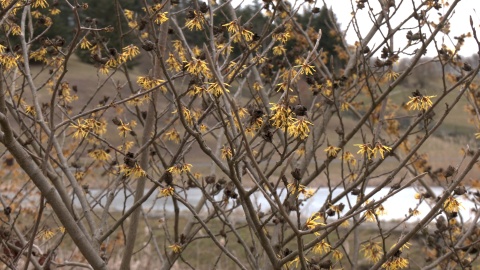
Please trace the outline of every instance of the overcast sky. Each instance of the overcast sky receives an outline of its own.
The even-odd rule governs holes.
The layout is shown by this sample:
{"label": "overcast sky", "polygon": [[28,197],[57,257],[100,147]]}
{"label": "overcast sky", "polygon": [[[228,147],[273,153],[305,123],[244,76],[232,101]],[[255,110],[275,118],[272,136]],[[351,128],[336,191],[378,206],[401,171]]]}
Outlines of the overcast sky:
{"label": "overcast sky", "polygon": [[[452,49],[457,41],[452,38],[472,31],[469,22],[469,18],[471,15],[476,28],[480,36],[480,17],[476,9],[480,10],[480,0],[463,0],[456,6],[456,10],[451,19],[451,29],[450,40],[445,34],[439,34],[437,39],[439,47],[443,43]],[[342,32],[346,29],[352,17],[351,13],[356,7],[356,0],[324,0],[328,7],[332,8],[341,26]],[[413,11],[412,1],[418,6],[424,1],[422,0],[396,0],[397,4],[402,2],[395,15],[391,20],[393,28]],[[366,34],[373,24],[368,12],[368,6],[363,9],[358,11],[357,17],[362,35]],[[473,38],[465,39],[465,44],[459,54],[467,56],[477,53],[478,48]],[[408,30],[404,30],[394,36],[394,50],[398,50],[406,45],[406,40],[405,36]],[[450,8],[446,6],[438,10],[432,10],[429,14],[428,21],[438,22],[440,14],[444,14]],[[353,29],[350,25],[346,36],[348,43],[353,45],[358,38]],[[314,4],[307,4],[302,0],[298,0],[297,5],[302,3],[304,8],[301,9],[311,10],[312,7],[323,7],[323,1],[319,0]],[[370,0],[369,2],[375,12],[379,12],[379,0]],[[253,2],[253,0],[233,0],[235,6],[240,3],[247,4]],[[379,44],[381,41],[381,35],[377,34],[371,44]],[[436,55],[434,47],[428,48],[427,55],[431,56]],[[413,27],[417,24],[416,19],[406,26]],[[425,25],[421,31],[428,33],[428,29]],[[417,47],[411,47],[410,52],[414,51]],[[419,29],[415,29],[411,32],[416,33]],[[295,3],[295,0],[290,0],[290,3]],[[441,2],[449,2],[445,0],[438,0]],[[393,8],[389,10],[393,11]]]}
{"label": "overcast sky", "polygon": [[[472,32],[469,21],[471,15],[476,28],[480,35],[479,25],[480,23],[479,15],[476,10],[480,5],[480,1],[476,0],[462,0],[456,7],[455,12],[451,17],[451,41],[445,34],[440,34],[437,40],[439,44],[445,43],[448,47],[453,48],[456,41],[453,37],[469,32]],[[341,25],[342,30],[345,30],[352,17],[352,6],[350,0],[325,0],[327,6],[331,7],[336,15]],[[408,16],[413,11],[412,0],[405,0],[392,19],[393,27]],[[357,17],[362,35],[366,34],[373,24],[368,13],[368,6],[363,9],[358,11]],[[461,51],[461,55],[469,56],[478,52],[478,47],[473,38],[465,39],[465,44]],[[434,10],[429,13],[428,21],[438,22],[440,14],[446,13],[449,7],[445,6],[438,10]],[[407,29],[395,36],[395,50],[405,46],[406,42],[405,36]],[[351,26],[347,33],[347,41],[352,44],[357,40],[356,34]],[[376,12],[379,10],[378,0],[370,0],[369,2]],[[381,39],[379,34],[373,42],[379,43]],[[423,0],[414,0],[417,7]],[[431,55],[434,53],[434,48],[430,48],[428,54]],[[422,29],[423,32],[428,32],[428,28],[424,27]],[[407,26],[415,26],[416,20]],[[414,34],[419,30],[413,30]],[[400,0],[395,0],[398,4]]]}

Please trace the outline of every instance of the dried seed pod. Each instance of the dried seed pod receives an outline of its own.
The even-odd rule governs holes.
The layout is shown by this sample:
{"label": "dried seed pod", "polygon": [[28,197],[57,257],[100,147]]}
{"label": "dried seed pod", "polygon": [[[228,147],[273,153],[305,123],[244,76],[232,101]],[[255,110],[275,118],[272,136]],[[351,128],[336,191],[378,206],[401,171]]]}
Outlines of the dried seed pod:
{"label": "dried seed pod", "polygon": [[292,176],[296,181],[300,181],[301,179],[301,172],[299,168],[295,168],[291,173]]}

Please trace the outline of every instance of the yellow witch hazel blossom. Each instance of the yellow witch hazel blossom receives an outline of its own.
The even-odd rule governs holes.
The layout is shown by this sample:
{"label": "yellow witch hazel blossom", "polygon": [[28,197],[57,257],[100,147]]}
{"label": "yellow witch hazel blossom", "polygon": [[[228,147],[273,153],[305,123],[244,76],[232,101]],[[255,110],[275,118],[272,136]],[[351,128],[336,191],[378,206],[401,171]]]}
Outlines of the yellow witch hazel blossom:
{"label": "yellow witch hazel blossom", "polygon": [[307,190],[305,186],[298,183],[290,183],[287,185],[287,189],[291,195],[296,195],[297,197],[301,194],[306,194]]}
{"label": "yellow witch hazel blossom", "polygon": [[443,205],[446,212],[449,213],[458,212],[461,206],[460,202],[453,197],[454,196],[449,196],[445,201]]}
{"label": "yellow witch hazel blossom", "polygon": [[180,253],[182,250],[182,246],[180,244],[176,243],[174,244],[169,246],[170,249],[175,253]]}
{"label": "yellow witch hazel blossom", "polygon": [[132,44],[130,44],[122,49],[122,55],[128,59],[129,60],[134,59],[132,58],[140,54],[140,51],[138,47]]}
{"label": "yellow witch hazel blossom", "polygon": [[78,119],[76,123],[71,124],[70,127],[76,129],[73,135],[74,138],[85,138],[91,133],[98,135],[102,135],[106,133],[106,122],[97,120],[92,118],[88,118],[90,119]]}
{"label": "yellow witch hazel blossom", "polygon": [[368,144],[355,144],[353,145],[359,147],[359,152],[358,150],[357,154],[363,154],[367,156],[369,160],[370,160],[373,154],[374,153],[372,147],[371,149],[371,145],[367,143]]}
{"label": "yellow witch hazel blossom", "polygon": [[215,82],[213,83],[209,83],[209,85],[206,91],[217,97],[221,96],[224,92],[231,92],[226,88],[229,87],[230,87],[230,85],[225,83],[223,83],[223,88],[222,85],[219,83]]}
{"label": "yellow witch hazel blossom", "polygon": [[137,79],[137,84],[141,86],[143,89],[148,90],[159,86],[165,82],[164,80],[156,79],[149,76],[139,76]]}
{"label": "yellow witch hazel blossom", "polygon": [[305,226],[308,230],[312,230],[318,227],[319,226],[324,226],[325,224],[321,222],[323,218],[321,214],[317,212],[316,211],[313,215],[308,218],[305,224]]}
{"label": "yellow witch hazel blossom", "polygon": [[193,17],[191,19],[187,19],[185,26],[191,31],[195,29],[201,31],[199,30],[203,30],[205,22],[206,22],[204,15],[200,12],[194,10],[190,13],[191,15],[189,16]]}
{"label": "yellow witch hazel blossom", "polygon": [[132,167],[129,167],[126,165],[125,164],[120,166],[120,172],[123,173],[126,177],[131,176],[135,179],[137,179],[141,177],[145,177],[147,175],[145,171],[142,169],[138,163],[134,163],[136,164]]}
{"label": "yellow witch hazel blossom", "polygon": [[157,13],[155,14],[155,18],[154,22],[158,25],[163,23],[167,21],[168,21],[169,18],[167,16],[168,12],[165,12],[161,13]]}
{"label": "yellow witch hazel blossom", "polygon": [[361,245],[361,249],[360,250],[364,252],[364,257],[368,260],[374,263],[378,262],[382,257],[383,255],[383,250],[379,242],[376,242],[370,241],[366,244]]}
{"label": "yellow witch hazel blossom", "polygon": [[398,270],[403,269],[408,267],[409,263],[407,259],[400,257],[393,257],[389,259],[389,260],[382,264],[382,268],[386,269],[387,270]]}
{"label": "yellow witch hazel blossom", "polygon": [[375,158],[376,156],[376,155],[378,152],[383,160],[385,157],[385,152],[389,152],[393,149],[392,148],[381,144],[382,143],[377,142],[374,149],[373,148],[374,156]]}
{"label": "yellow witch hazel blossom", "polygon": [[314,66],[307,64],[309,63],[304,62],[304,63],[295,67],[300,67],[300,71],[299,69],[300,74],[304,74],[308,76],[309,75],[313,75],[313,72],[315,72],[315,70]]}
{"label": "yellow witch hazel blossom", "polygon": [[392,148],[384,145],[379,142],[378,141],[372,149],[372,147],[370,143],[362,144],[355,144],[353,145],[359,147],[357,154],[365,154],[370,161],[373,156],[375,159],[378,153],[383,160],[385,157],[385,152],[389,152],[393,149]]}
{"label": "yellow witch hazel blossom", "polygon": [[342,158],[344,162],[350,164],[351,166],[355,166],[357,163],[357,161],[352,153],[348,151],[347,151],[343,154]]}
{"label": "yellow witch hazel blossom", "polygon": [[420,93],[418,89],[416,91],[412,93],[413,97],[409,97],[410,100],[406,103],[406,106],[410,106],[407,108],[410,110],[428,110],[433,104],[431,100],[431,98],[437,97],[435,95],[431,96],[425,96]]}
{"label": "yellow witch hazel blossom", "polygon": [[90,157],[98,161],[106,161],[110,159],[110,154],[105,151],[106,150],[100,149],[97,149],[90,151],[88,154]]}
{"label": "yellow witch hazel blossom", "polygon": [[167,187],[160,189],[159,193],[157,197],[167,197],[172,196],[175,192],[175,191],[174,187],[170,186],[167,186]]}
{"label": "yellow witch hazel blossom", "polygon": [[313,252],[320,255],[325,254],[329,252],[330,252],[331,248],[330,244],[324,240],[322,240],[322,241],[316,244],[312,249]]}
{"label": "yellow witch hazel blossom", "polygon": [[327,153],[327,156],[335,158],[336,157],[337,157],[338,152],[342,149],[337,147],[336,147],[329,145],[331,146],[329,146],[323,151]]}
{"label": "yellow witch hazel blossom", "polygon": [[288,133],[292,135],[292,136],[300,139],[303,140],[307,138],[310,132],[309,124],[310,126],[314,125],[310,122],[304,119],[295,119],[293,123],[291,123],[288,127]]}
{"label": "yellow witch hazel blossom", "polygon": [[281,104],[271,103],[269,104],[273,106],[271,107],[272,115],[269,121],[271,121],[273,126],[277,128],[287,128],[296,121],[295,120],[292,116],[292,112],[290,108],[285,105]]}
{"label": "yellow witch hazel blossom", "polygon": [[206,76],[209,77],[210,77],[210,71],[208,67],[206,62],[202,60],[195,58],[193,58],[186,66],[187,72],[191,74],[196,76],[202,73]]}

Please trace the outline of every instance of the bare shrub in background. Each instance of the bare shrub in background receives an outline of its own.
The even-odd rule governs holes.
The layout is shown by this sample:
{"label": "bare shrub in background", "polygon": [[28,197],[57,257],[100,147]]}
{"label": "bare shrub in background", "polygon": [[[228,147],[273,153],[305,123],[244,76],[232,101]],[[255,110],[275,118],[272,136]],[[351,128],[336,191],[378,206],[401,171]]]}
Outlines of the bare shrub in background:
{"label": "bare shrub in background", "polygon": [[[0,198],[3,209],[0,231],[1,257],[6,269],[47,269],[69,267],[100,269],[160,268],[165,269],[402,269],[407,267],[426,269],[472,269],[480,251],[477,202],[478,183],[466,175],[476,165],[480,150],[464,145],[463,156],[444,168],[431,163],[421,147],[430,143],[445,147],[443,156],[459,150],[433,135],[458,107],[467,106],[461,121],[472,120],[471,139],[479,122],[478,62],[464,62],[457,54],[466,38],[478,41],[473,20],[462,36],[449,37],[450,20],[459,1],[352,1],[352,20],[342,27],[355,29],[359,40],[349,45],[332,12],[323,12],[329,31],[313,27],[323,3],[272,1],[256,3],[241,15],[231,2],[141,1],[134,9],[128,9],[129,1],[114,1],[114,9],[105,11],[116,19],[114,25],[102,25],[101,18],[85,17],[90,5],[81,2],[36,0],[29,1],[1,0],[1,26],[0,138],[3,159]],[[382,205],[404,189],[412,187],[419,191],[411,200],[415,206],[401,220],[385,221],[380,218],[389,210]],[[327,187],[327,198],[318,209],[306,216],[300,214],[320,187]],[[49,36],[59,16],[69,16],[69,37]],[[470,217],[461,215],[460,197],[476,206]],[[359,16],[370,16],[374,24],[368,31],[356,21]],[[336,40],[334,51],[323,51],[321,40]],[[392,18],[406,4],[413,4],[403,19]],[[88,55],[89,65],[80,63],[74,53]],[[386,187],[391,191],[379,199],[371,198]],[[429,204],[428,213],[419,213],[419,204]],[[426,48],[436,51],[435,56],[425,57]],[[393,43],[397,36],[405,37],[404,44]],[[255,199],[260,195],[265,199],[261,207]],[[439,186],[444,191],[435,193],[431,186]],[[372,40],[375,35],[384,37],[381,42]]]}

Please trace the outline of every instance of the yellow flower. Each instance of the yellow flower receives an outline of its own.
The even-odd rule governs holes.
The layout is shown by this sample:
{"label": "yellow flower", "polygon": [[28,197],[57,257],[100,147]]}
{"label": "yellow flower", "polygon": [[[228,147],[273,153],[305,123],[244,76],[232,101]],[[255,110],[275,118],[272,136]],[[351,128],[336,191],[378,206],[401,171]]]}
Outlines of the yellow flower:
{"label": "yellow flower", "polygon": [[385,78],[389,80],[396,80],[399,76],[399,74],[390,69],[385,73]]}
{"label": "yellow flower", "polygon": [[134,57],[140,54],[140,51],[138,47],[132,44],[130,44],[122,49],[122,53],[130,60]]}
{"label": "yellow flower", "polygon": [[29,105],[25,105],[25,113],[29,115],[34,116],[36,115],[35,109],[34,107]]}
{"label": "yellow flower", "polygon": [[88,155],[92,158],[99,161],[107,161],[109,158],[110,160],[110,154],[108,154],[105,150],[101,149],[96,149],[89,152]]}
{"label": "yellow flower", "polygon": [[190,172],[192,165],[187,163],[184,163],[181,168],[182,173],[185,172]]}
{"label": "yellow flower", "polygon": [[180,134],[174,129],[173,129],[168,132],[164,134],[164,138],[170,141],[172,141],[178,144],[180,141]]}
{"label": "yellow flower", "polygon": [[175,191],[175,190],[172,186],[168,186],[166,187],[161,189],[159,194],[158,197],[168,197],[173,195]]}
{"label": "yellow flower", "polygon": [[450,213],[454,212],[458,212],[461,205],[453,196],[449,196],[444,203],[444,205],[443,205],[446,212]]}
{"label": "yellow flower", "polygon": [[43,230],[39,232],[37,237],[44,240],[48,240],[55,236],[55,231],[53,230],[46,229],[44,230]]}
{"label": "yellow flower", "polygon": [[342,158],[344,162],[350,164],[351,166],[355,166],[357,162],[354,156],[351,152],[347,151],[343,154]]}
{"label": "yellow flower", "polygon": [[231,159],[233,155],[231,148],[229,147],[224,146],[221,150],[221,155],[222,159]]}
{"label": "yellow flower", "polygon": [[380,143],[377,142],[374,149],[373,150],[374,157],[376,157],[377,152],[380,153],[382,159],[384,159],[384,155],[385,151],[388,152],[389,152],[393,149],[391,147],[385,146]]}
{"label": "yellow flower", "polygon": [[32,51],[29,58],[38,61],[44,61],[46,60],[45,57],[47,54],[47,49],[45,47],[41,47],[41,48],[35,51]]}
{"label": "yellow flower", "polygon": [[92,45],[85,37],[83,37],[81,42],[80,45],[81,49],[89,49],[93,46]]}
{"label": "yellow flower", "polygon": [[[291,268],[294,263],[295,265],[295,269],[297,269],[299,265],[300,261],[299,257],[297,255],[294,260],[293,258],[293,260],[288,262],[286,265],[288,268],[289,269]],[[305,258],[304,258],[305,260],[307,259]]]}
{"label": "yellow flower", "polygon": [[66,230],[65,227],[61,226],[57,228],[58,231],[63,234],[63,232],[64,234]]}
{"label": "yellow flower", "polygon": [[143,89],[147,90],[152,89],[155,87],[159,86],[165,82],[164,80],[158,79],[153,78],[149,76],[139,76],[137,79],[137,84],[140,85]]}
{"label": "yellow flower", "polygon": [[53,16],[57,15],[61,13],[61,10],[57,8],[54,8],[50,9],[50,14]]}
{"label": "yellow flower", "polygon": [[117,128],[119,131],[120,136],[125,137],[126,137],[127,132],[128,132],[132,131],[131,127],[131,123],[123,123],[123,121],[122,120],[118,120],[120,121],[120,126],[119,124]]}
{"label": "yellow flower", "polygon": [[406,102],[406,106],[409,106],[408,110],[428,110],[433,104],[431,100],[431,98],[435,97],[437,96],[424,96],[418,93],[418,91],[413,94],[417,94],[413,97],[409,97],[410,101]]}
{"label": "yellow flower", "polygon": [[196,76],[202,73],[206,76],[208,77],[210,76],[210,71],[205,61],[195,58],[193,58],[193,60],[189,62],[186,66],[186,71],[191,74]]}
{"label": "yellow flower", "polygon": [[130,10],[126,9],[124,9],[124,13],[125,17],[129,20],[133,20],[134,12]]}
{"label": "yellow flower", "polygon": [[382,206],[384,205],[379,205],[375,210],[376,215],[379,216],[386,215],[387,213],[384,207]]}
{"label": "yellow flower", "polygon": [[225,87],[227,87],[231,86],[225,83],[224,84],[223,83],[224,87],[220,86],[222,85],[218,83],[209,83],[209,87],[207,88],[207,92],[208,92],[215,96],[215,97],[219,97],[220,96],[224,93],[224,88],[227,93],[230,91]]}
{"label": "yellow flower", "polygon": [[169,53],[169,56],[166,62],[168,64],[169,68],[169,70],[173,70],[173,71],[177,72],[181,71],[182,67],[181,63],[178,61],[177,60],[172,53]]}
{"label": "yellow flower", "polygon": [[386,262],[382,264],[382,268],[386,269],[387,270],[397,270],[405,268],[407,268],[409,263],[407,259],[400,257],[393,257]]}
{"label": "yellow flower", "polygon": [[109,69],[107,65],[101,65],[99,68],[100,73],[104,74],[105,75],[109,73]]}
{"label": "yellow flower", "polygon": [[324,240],[322,240],[322,241],[316,244],[312,249],[313,252],[317,254],[321,254],[330,252],[331,246]]}
{"label": "yellow flower", "polygon": [[159,13],[155,14],[155,18],[154,22],[159,25],[160,24],[161,24],[167,21],[168,19],[167,14],[169,13],[167,12],[162,12],[164,13]]}
{"label": "yellow flower", "polygon": [[378,262],[381,258],[382,258],[383,254],[382,248],[378,242],[369,241],[369,243],[362,245],[361,246],[361,251],[363,251],[364,255],[365,258],[370,261],[374,263]]}
{"label": "yellow flower", "polygon": [[287,120],[288,126],[288,132],[293,136],[302,140],[303,140],[308,137],[310,131],[309,126],[310,124],[310,126],[314,125],[310,122],[304,119],[294,119],[294,123],[288,123],[292,117],[288,117],[290,118]]}
{"label": "yellow flower", "polygon": [[238,21],[234,21],[227,23],[222,25],[222,26],[226,27],[228,32],[233,35],[234,34],[238,33],[240,28],[240,27],[237,22]]}
{"label": "yellow flower", "polygon": [[320,213],[316,212],[313,215],[308,218],[305,224],[305,228],[306,227],[310,230],[312,230],[316,228],[318,226],[324,226],[325,224],[320,221],[323,219],[323,218]]}
{"label": "yellow flower", "polygon": [[304,74],[308,76],[309,75],[313,75],[313,72],[315,72],[314,66],[310,65],[309,66],[306,62],[301,65],[296,67],[300,67],[300,74]]}
{"label": "yellow flower", "polygon": [[286,32],[277,33],[272,35],[273,38],[278,41],[284,44],[291,38],[291,33],[288,31],[284,31]]}
{"label": "yellow flower", "polygon": [[13,68],[17,67],[17,59],[19,58],[9,54],[3,54],[1,55],[0,56],[0,63],[4,68],[7,71],[11,70]]}
{"label": "yellow flower", "polygon": [[315,193],[315,189],[311,188],[307,188],[309,189],[306,189],[304,194],[305,198],[306,199],[311,198]]}
{"label": "yellow flower", "polygon": [[47,1],[45,0],[32,0],[31,2],[31,6],[34,8],[39,8],[37,7],[44,8],[45,8],[49,6]]}
{"label": "yellow flower", "polygon": [[90,130],[89,126],[85,124],[84,120],[79,120],[81,119],[77,120],[77,124],[72,124],[69,126],[75,129],[76,129],[73,135],[74,138],[85,138],[89,134]]}
{"label": "yellow flower", "polygon": [[271,103],[272,107],[271,109],[272,113],[270,120],[271,121],[273,126],[279,128],[284,128],[288,127],[295,121],[293,117],[292,118],[292,113],[291,109],[286,106],[282,104],[278,105],[280,104]]}
{"label": "yellow flower", "polygon": [[176,165],[168,168],[167,171],[171,173],[173,175],[180,175],[182,172],[182,166],[179,164]]}
{"label": "yellow flower", "polygon": [[364,215],[367,221],[371,222],[375,222],[376,220],[376,218],[375,213],[373,209],[368,209],[365,213]]}
{"label": "yellow flower", "polygon": [[176,253],[180,253],[182,250],[182,246],[179,244],[175,243],[175,244],[169,246],[170,250],[171,248],[173,252]]}
{"label": "yellow flower", "polygon": [[342,252],[338,250],[334,250],[332,254],[332,258],[336,261],[338,262],[339,261],[343,258],[343,254]]}
{"label": "yellow flower", "polygon": [[298,198],[299,194],[305,194],[306,192],[306,187],[304,185],[292,183],[290,183],[287,185],[287,189],[291,195],[295,195],[295,193]]}
{"label": "yellow flower", "polygon": [[360,148],[357,154],[363,154],[367,156],[369,160],[370,159],[374,153],[373,149],[371,148],[370,144],[354,144],[354,146],[358,146]]}
{"label": "yellow flower", "polygon": [[263,88],[260,82],[256,81],[256,83],[255,81],[252,87],[255,91],[259,91]]}
{"label": "yellow flower", "polygon": [[273,54],[277,56],[281,56],[281,55],[285,54],[286,50],[282,45],[278,45],[278,46],[273,47]]}
{"label": "yellow flower", "polygon": [[191,32],[194,28],[197,30],[203,30],[203,26],[205,23],[205,18],[203,14],[194,10],[195,11],[192,11],[193,18],[192,19],[188,19],[185,25]]}
{"label": "yellow flower", "polygon": [[75,172],[74,176],[77,181],[80,181],[84,179],[86,175],[86,173],[82,171],[78,171],[76,172]]}
{"label": "yellow flower", "polygon": [[323,151],[327,153],[327,156],[336,158],[339,150],[340,151],[342,149],[337,147],[331,146],[329,146]]}
{"label": "yellow flower", "polygon": [[206,132],[208,130],[208,126],[204,124],[202,124],[199,126],[199,130],[202,132]]}
{"label": "yellow flower", "polygon": [[136,163],[134,167],[130,169],[130,175],[133,175],[134,179],[135,178],[145,177],[147,175],[145,171],[142,169],[138,163]]}

